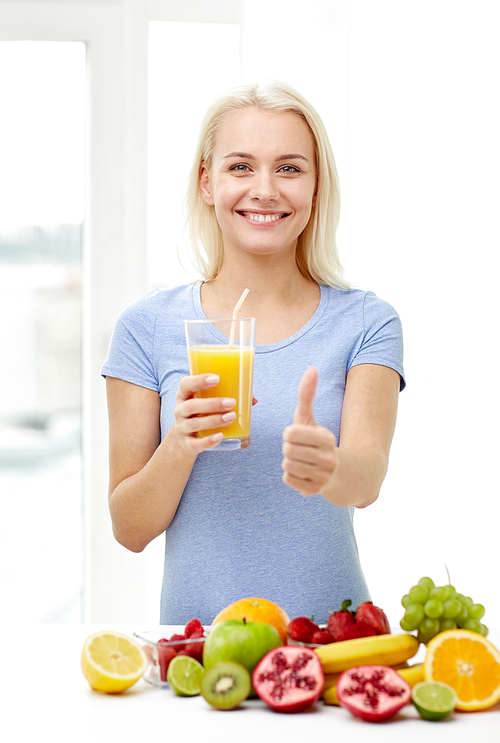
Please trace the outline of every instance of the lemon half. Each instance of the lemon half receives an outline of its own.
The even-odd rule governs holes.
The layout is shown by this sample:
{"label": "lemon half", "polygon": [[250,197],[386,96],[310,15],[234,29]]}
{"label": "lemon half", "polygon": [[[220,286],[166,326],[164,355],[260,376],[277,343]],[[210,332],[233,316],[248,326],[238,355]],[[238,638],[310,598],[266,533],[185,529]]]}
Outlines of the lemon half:
{"label": "lemon half", "polygon": [[87,638],[82,651],[81,666],[83,674],[93,689],[110,694],[120,693],[134,684],[145,672],[149,665],[149,661],[143,649],[131,638],[121,633],[109,630],[96,632]]}

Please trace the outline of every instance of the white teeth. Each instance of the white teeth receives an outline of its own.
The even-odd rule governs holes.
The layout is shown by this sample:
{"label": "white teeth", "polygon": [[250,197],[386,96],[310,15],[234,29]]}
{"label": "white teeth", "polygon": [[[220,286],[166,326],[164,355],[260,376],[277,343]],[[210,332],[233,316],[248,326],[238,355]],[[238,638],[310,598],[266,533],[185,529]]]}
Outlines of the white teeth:
{"label": "white teeth", "polygon": [[275,221],[281,218],[282,214],[268,214],[266,215],[262,214],[244,213],[244,216],[248,218],[252,221],[255,221],[260,223],[267,222]]}

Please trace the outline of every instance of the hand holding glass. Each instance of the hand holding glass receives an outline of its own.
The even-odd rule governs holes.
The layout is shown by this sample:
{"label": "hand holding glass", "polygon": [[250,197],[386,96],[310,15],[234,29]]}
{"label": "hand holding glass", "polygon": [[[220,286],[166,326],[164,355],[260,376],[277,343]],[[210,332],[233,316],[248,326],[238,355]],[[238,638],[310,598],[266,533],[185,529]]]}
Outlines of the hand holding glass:
{"label": "hand holding glass", "polygon": [[223,440],[213,450],[235,450],[248,448],[250,441],[250,425],[252,402],[252,388],[255,345],[255,318],[220,318],[222,319],[184,320],[185,326],[190,374],[195,375],[207,373],[219,375],[220,381],[215,387],[195,393],[195,397],[224,397],[233,398],[237,401],[234,410],[236,417],[235,421],[222,429],[209,429],[201,431],[196,435],[203,437],[219,432],[223,432]]}

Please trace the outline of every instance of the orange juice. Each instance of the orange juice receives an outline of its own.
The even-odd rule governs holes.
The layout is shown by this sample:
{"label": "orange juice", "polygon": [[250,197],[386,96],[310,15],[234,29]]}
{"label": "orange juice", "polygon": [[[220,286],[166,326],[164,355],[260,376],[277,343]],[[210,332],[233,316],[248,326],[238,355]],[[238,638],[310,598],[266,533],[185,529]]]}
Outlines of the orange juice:
{"label": "orange juice", "polygon": [[216,374],[220,376],[220,381],[215,387],[195,393],[199,397],[226,397],[235,398],[237,403],[234,409],[237,417],[233,423],[220,429],[209,429],[199,432],[198,436],[207,436],[222,430],[225,439],[246,438],[250,437],[250,427],[254,352],[253,348],[230,347],[226,345],[202,345],[188,348],[190,375],[206,373]]}

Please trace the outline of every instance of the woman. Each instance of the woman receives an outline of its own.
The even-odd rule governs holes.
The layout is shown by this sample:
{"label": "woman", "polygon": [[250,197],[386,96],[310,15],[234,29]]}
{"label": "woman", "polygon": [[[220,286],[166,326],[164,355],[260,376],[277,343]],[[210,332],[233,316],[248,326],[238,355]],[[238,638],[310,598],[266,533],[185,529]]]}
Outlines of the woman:
{"label": "woman", "polygon": [[[334,240],[339,214],[338,179],[328,137],[316,112],[296,91],[280,83],[241,87],[216,101],[204,119],[187,198],[191,242],[204,282],[150,293],[126,309],[119,318],[103,373],[107,378],[110,431],[110,508],[116,540],[137,553],[157,536],[167,532],[160,622],[180,625],[194,616],[208,624],[228,603],[247,596],[259,596],[277,602],[292,616],[311,615],[320,623],[348,597],[356,606],[370,597],[359,562],[352,521],[354,507],[365,507],[376,499],[385,475],[395,423],[398,394],[403,385],[401,327],[394,309],[371,293],[349,289],[342,277]],[[254,391],[259,403],[253,409],[250,448],[234,453],[215,452],[224,427],[234,420],[234,399],[194,398],[195,392],[216,385],[213,375],[189,376],[183,325],[184,318],[229,317],[245,286],[250,290],[242,312],[257,319]],[[196,431],[217,428],[222,431],[212,436],[196,437]]]}

